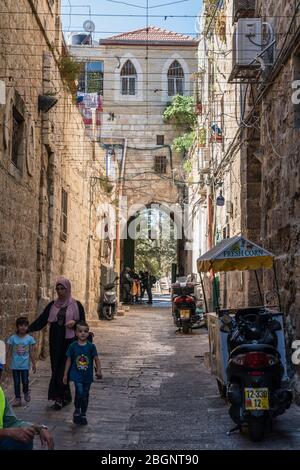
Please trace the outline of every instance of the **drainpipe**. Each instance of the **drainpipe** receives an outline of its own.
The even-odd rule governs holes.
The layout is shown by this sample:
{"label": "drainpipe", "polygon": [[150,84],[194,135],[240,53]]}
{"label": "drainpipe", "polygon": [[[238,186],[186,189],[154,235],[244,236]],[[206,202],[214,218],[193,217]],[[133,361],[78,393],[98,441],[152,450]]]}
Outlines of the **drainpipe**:
{"label": "drainpipe", "polygon": [[212,195],[212,190],[210,185],[207,196],[207,201],[208,221],[208,237],[207,242],[208,240],[208,250],[210,250],[213,246],[213,214]]}
{"label": "drainpipe", "polygon": [[120,217],[121,201],[123,193],[123,189],[125,176],[125,168],[127,149],[127,137],[124,140],[124,146],[123,153],[119,178],[117,189],[117,193],[118,205],[116,221],[116,253],[115,266],[115,270],[119,279],[117,286],[117,297],[119,303],[120,301],[120,294],[121,272],[121,244],[120,221]]}

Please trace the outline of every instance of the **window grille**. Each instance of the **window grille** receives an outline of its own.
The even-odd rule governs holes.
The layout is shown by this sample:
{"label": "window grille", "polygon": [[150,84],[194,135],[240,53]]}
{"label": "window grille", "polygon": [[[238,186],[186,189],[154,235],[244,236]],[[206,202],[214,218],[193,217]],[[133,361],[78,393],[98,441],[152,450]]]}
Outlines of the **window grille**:
{"label": "window grille", "polygon": [[155,156],[155,172],[159,174],[166,174],[167,170],[167,160],[166,156]]}

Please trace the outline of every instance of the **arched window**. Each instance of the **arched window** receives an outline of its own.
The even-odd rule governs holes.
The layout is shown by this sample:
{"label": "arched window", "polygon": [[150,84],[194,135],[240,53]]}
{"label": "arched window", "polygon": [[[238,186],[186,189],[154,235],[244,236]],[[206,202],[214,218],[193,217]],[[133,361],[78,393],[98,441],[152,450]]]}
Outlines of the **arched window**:
{"label": "arched window", "polygon": [[168,73],[168,94],[169,96],[173,96],[177,94],[182,95],[183,95],[184,91],[184,72],[180,64],[176,59],[171,65],[169,68]]}
{"label": "arched window", "polygon": [[130,60],[127,60],[125,64],[123,66],[121,72],[121,91],[122,95],[136,95],[137,75],[136,69]]}

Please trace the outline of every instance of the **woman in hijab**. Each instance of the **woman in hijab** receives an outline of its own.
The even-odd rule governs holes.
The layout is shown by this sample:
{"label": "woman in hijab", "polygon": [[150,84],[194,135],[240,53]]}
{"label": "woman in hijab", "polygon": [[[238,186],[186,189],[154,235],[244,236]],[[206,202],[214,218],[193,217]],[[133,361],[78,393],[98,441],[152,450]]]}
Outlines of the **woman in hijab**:
{"label": "woman in hijab", "polygon": [[56,290],[58,298],[54,301],[50,302],[42,313],[29,327],[29,332],[39,331],[48,324],[50,325],[49,338],[49,343],[51,366],[52,374],[48,391],[48,400],[54,400],[53,408],[59,410],[65,405],[72,401],[71,393],[69,383],[64,386],[63,380],[66,358],[66,352],[69,346],[75,339],[74,326],[77,321],[85,321],[85,313],[82,304],[71,297],[71,285],[69,280],[61,276],[56,283]]}

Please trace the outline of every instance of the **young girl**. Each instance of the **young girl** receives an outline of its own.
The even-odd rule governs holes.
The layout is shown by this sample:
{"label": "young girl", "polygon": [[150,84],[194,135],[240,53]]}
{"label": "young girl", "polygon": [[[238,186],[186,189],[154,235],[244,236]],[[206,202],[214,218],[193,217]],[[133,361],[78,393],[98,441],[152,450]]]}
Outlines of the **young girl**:
{"label": "young girl", "polygon": [[7,342],[8,346],[7,365],[12,371],[14,383],[15,398],[11,406],[21,406],[21,382],[22,382],[24,398],[25,402],[30,402],[29,381],[30,360],[31,360],[33,373],[36,373],[36,367],[34,355],[34,346],[36,342],[33,337],[27,334],[29,323],[26,317],[19,317],[16,321],[16,334],[10,336]]}

